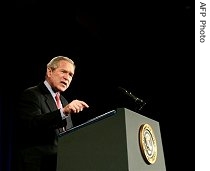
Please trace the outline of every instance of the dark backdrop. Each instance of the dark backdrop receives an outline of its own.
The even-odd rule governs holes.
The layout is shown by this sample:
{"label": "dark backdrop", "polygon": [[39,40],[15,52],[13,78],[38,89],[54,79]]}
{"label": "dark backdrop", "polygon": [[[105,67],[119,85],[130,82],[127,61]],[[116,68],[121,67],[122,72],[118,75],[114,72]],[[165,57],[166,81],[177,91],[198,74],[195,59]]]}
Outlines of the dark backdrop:
{"label": "dark backdrop", "polygon": [[77,66],[75,76],[70,87],[64,94],[70,100],[76,98],[87,101],[91,108],[81,113],[76,120],[78,124],[117,107],[125,107],[135,110],[135,104],[127,97],[121,94],[118,90],[119,86],[123,87],[147,103],[140,113],[160,122],[166,164],[167,170],[177,170],[191,158],[190,164],[194,167],[194,75],[194,50],[194,2],[185,1],[179,2],[158,1],[108,3],[108,2],[93,3],[54,1],[49,2],[45,1],[19,1],[14,5],[8,5],[3,22],[2,41],[2,65],[1,112],[0,118],[1,124],[1,166],[3,170],[10,170],[14,142],[13,133],[15,129],[14,120],[15,115],[13,108],[20,92],[25,88],[38,83],[44,79],[46,64],[52,57],[59,55],[65,55],[74,59]]}

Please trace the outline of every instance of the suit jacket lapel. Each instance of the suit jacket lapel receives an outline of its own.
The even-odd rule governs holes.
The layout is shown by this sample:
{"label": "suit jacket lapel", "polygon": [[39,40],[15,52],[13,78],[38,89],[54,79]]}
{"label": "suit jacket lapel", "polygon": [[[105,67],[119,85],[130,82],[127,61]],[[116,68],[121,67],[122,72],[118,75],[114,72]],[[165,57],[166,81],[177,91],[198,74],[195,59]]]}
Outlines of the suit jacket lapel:
{"label": "suit jacket lapel", "polygon": [[55,101],[52,96],[48,89],[47,88],[44,84],[45,83],[41,83],[38,85],[41,91],[42,91],[45,98],[45,102],[48,107],[50,110],[50,111],[54,111],[58,109],[57,108]]}

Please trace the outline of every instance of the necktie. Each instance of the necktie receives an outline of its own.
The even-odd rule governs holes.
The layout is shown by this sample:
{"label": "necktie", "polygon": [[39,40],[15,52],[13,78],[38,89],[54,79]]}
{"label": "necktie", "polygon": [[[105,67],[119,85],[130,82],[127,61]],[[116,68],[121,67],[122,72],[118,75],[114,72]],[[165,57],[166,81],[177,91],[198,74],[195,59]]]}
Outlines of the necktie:
{"label": "necktie", "polygon": [[60,109],[62,106],[60,98],[60,93],[56,93],[56,96],[55,96],[57,108]]}
{"label": "necktie", "polygon": [[[60,98],[60,93],[56,93],[55,100],[56,98],[56,104],[58,109],[62,108],[62,106]],[[59,128],[59,132],[61,132],[65,131],[65,130],[64,126],[63,128]]]}

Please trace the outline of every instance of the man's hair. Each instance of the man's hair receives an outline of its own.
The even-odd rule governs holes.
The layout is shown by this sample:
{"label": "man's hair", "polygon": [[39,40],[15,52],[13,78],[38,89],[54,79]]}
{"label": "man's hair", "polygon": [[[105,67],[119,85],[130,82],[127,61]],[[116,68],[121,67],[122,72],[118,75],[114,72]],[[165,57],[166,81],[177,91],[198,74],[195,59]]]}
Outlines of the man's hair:
{"label": "man's hair", "polygon": [[51,68],[53,70],[59,67],[58,66],[59,61],[63,60],[67,61],[72,64],[75,66],[73,67],[76,67],[74,61],[71,59],[65,56],[57,56],[52,59],[50,61],[47,65],[47,68]]}

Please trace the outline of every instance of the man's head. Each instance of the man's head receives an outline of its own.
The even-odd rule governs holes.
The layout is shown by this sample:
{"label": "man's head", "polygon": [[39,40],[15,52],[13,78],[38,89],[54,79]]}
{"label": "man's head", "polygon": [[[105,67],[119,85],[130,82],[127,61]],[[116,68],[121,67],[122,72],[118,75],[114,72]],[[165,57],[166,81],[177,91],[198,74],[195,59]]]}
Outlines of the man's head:
{"label": "man's head", "polygon": [[66,90],[69,86],[71,82],[74,75],[75,69],[76,65],[75,67],[74,61],[67,57],[63,56],[56,56],[58,57],[54,57],[47,65],[47,69],[45,78],[49,83],[52,86],[53,90],[57,92],[57,91],[62,92]]}

